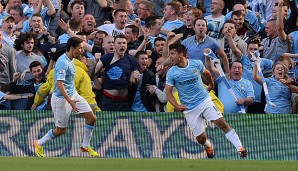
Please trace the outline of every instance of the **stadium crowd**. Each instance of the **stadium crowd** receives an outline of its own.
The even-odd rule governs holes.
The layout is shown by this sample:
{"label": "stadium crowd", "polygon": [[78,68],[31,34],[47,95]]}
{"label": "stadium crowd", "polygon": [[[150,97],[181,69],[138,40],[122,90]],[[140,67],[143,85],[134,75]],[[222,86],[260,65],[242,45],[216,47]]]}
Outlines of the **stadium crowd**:
{"label": "stadium crowd", "polygon": [[[74,79],[76,91],[89,103],[93,111],[171,112],[176,109],[168,103],[165,89],[167,73],[173,63],[169,55],[169,45],[180,43],[186,47],[188,60],[199,59],[210,72],[216,84],[214,91],[209,92],[215,105],[224,113],[270,113],[274,114],[291,113],[298,113],[298,72],[296,64],[298,60],[298,17],[297,0],[150,0],[2,0],[0,6],[0,87],[0,110],[51,110],[50,98],[54,88],[54,73],[55,61],[66,52],[66,43],[70,37],[78,37],[84,40],[84,55],[72,60],[76,70]],[[193,80],[186,80],[180,84],[192,84]],[[173,89],[174,98],[178,99],[177,92]]]}

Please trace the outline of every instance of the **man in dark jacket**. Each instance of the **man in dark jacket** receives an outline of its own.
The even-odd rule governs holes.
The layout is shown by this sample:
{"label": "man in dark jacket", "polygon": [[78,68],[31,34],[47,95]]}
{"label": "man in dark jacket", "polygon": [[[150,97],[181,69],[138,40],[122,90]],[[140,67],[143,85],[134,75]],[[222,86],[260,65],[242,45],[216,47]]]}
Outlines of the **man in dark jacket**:
{"label": "man in dark jacket", "polygon": [[153,112],[157,111],[155,109],[156,95],[151,95],[149,91],[149,85],[156,85],[156,81],[155,74],[147,68],[148,64],[148,56],[145,51],[140,51],[136,53],[136,55],[137,61],[139,65],[140,78],[138,84],[133,85],[129,90],[130,90],[129,95],[130,100],[129,100],[131,108],[132,111],[139,112]]}
{"label": "man in dark jacket", "polygon": [[235,11],[232,13],[232,17],[231,19],[235,22],[235,26],[237,30],[237,35],[243,39],[246,43],[250,42],[251,39],[257,36],[258,36],[258,34],[251,25],[245,22],[245,15],[240,11]]}
{"label": "man in dark jacket", "polygon": [[[29,66],[30,72],[32,74],[33,78],[23,82],[17,84],[17,80],[21,77],[21,73],[17,72],[13,74],[13,81],[10,83],[9,88],[9,92],[13,94],[26,94],[31,93],[35,95],[36,92],[39,88],[41,84],[45,82],[44,75],[41,62],[36,61],[32,61]],[[33,97],[16,100],[12,102],[12,109],[19,110],[30,110],[32,105],[34,101],[34,95]]]}

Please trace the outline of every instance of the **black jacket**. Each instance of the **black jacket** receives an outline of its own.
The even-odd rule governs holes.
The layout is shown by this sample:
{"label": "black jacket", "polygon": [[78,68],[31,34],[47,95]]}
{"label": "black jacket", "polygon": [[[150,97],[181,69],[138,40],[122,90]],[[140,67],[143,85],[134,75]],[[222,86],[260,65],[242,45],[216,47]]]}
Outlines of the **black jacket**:
{"label": "black jacket", "polygon": [[[33,78],[31,79],[30,79],[21,83],[17,84],[18,83],[11,82],[9,85],[9,92],[13,94],[18,94],[31,93],[35,95],[36,93],[34,85],[35,81],[35,79]],[[30,109],[32,105],[34,102],[34,96],[32,96],[31,98],[30,96],[26,109]],[[45,80],[42,80],[42,82],[45,82]]]}
{"label": "black jacket", "polygon": [[[146,85],[148,84],[152,85],[156,85],[156,81],[155,74],[151,71],[149,69],[145,69],[143,72],[143,76],[141,86],[141,91],[140,93],[142,102],[149,112],[155,112],[155,103],[157,98],[156,95],[152,96],[147,90],[146,92]],[[135,84],[129,87],[129,92],[128,96],[129,100],[129,106],[131,107],[134,101],[138,85],[139,84]]]}

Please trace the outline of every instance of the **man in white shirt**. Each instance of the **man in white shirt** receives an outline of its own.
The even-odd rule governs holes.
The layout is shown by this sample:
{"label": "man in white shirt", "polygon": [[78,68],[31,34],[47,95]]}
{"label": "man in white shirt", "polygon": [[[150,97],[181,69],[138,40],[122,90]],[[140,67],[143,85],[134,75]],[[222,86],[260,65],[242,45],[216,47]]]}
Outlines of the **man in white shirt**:
{"label": "man in white shirt", "polygon": [[207,34],[211,37],[217,39],[224,22],[224,17],[225,17],[222,13],[222,12],[224,8],[225,4],[223,0],[212,0],[211,6],[210,7],[211,15],[209,15],[203,18],[207,21]]}
{"label": "man in white shirt", "polygon": [[127,14],[126,10],[122,9],[116,9],[114,13],[114,24],[105,24],[99,27],[98,26],[98,30],[100,30],[104,31],[109,35],[114,37],[120,34],[125,34],[125,28],[127,20]]}

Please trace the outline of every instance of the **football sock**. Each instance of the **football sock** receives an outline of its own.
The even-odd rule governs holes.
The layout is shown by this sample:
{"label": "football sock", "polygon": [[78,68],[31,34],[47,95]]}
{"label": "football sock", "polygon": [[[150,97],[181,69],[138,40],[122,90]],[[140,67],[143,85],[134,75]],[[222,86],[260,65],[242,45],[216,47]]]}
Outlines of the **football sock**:
{"label": "football sock", "polygon": [[242,146],[242,144],[237,134],[234,129],[231,129],[230,131],[225,134],[226,138],[234,145],[237,150],[238,151]]}
{"label": "football sock", "polygon": [[212,146],[210,141],[207,139],[205,143],[203,144],[204,148],[205,146],[210,147]]}
{"label": "football sock", "polygon": [[82,145],[85,149],[85,147],[89,147],[90,145],[90,141],[91,139],[94,126],[89,125],[85,123],[84,130],[83,141]]}
{"label": "football sock", "polygon": [[42,138],[38,140],[38,145],[43,146],[43,145],[51,140],[56,138],[57,137],[53,134],[53,130],[51,130],[53,129],[49,130],[47,134],[42,137]]}

